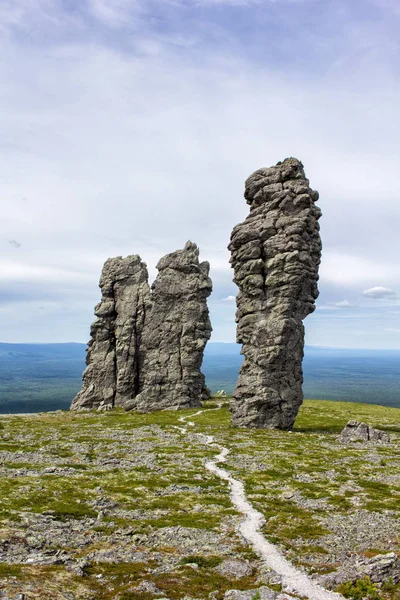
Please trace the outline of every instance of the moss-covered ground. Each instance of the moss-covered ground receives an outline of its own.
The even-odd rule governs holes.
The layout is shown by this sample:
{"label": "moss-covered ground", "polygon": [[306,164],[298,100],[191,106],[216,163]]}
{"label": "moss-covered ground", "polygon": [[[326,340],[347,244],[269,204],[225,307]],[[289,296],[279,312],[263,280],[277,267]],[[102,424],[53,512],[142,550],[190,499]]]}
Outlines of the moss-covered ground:
{"label": "moss-covered ground", "polygon": [[[196,425],[184,433],[178,429],[180,416],[195,414],[195,410],[181,413],[166,411],[144,415],[115,411],[104,413],[78,413],[62,412],[0,417],[0,591],[10,595],[24,592],[27,599],[90,599],[144,600],[162,597],[179,600],[185,597],[222,599],[226,589],[252,589],[268,581],[268,574],[236,530],[241,517],[232,506],[227,485],[204,468],[205,460],[218,454],[218,448],[206,445],[197,432],[215,436],[216,441],[231,450],[225,467],[243,482],[250,502],[267,517],[263,532],[292,561],[314,575],[332,572],[353,554],[369,556],[382,552],[399,551],[400,475],[400,409],[360,404],[307,400],[301,409],[293,432],[231,429],[229,425],[229,412],[226,403],[218,411],[214,400],[204,404],[205,412],[192,418]],[[336,438],[348,419],[358,419],[392,433],[392,444],[340,444]],[[233,557],[248,567],[240,578],[220,567]],[[399,598],[396,586],[380,597]]]}

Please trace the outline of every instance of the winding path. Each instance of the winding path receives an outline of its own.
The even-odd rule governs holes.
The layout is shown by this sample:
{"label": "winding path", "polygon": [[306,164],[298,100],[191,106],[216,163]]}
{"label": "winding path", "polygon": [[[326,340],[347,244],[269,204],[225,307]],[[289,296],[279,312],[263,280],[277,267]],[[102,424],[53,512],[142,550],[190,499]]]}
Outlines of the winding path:
{"label": "winding path", "polygon": [[[243,483],[232,477],[228,471],[218,466],[218,464],[226,462],[226,458],[229,453],[229,449],[216,443],[213,436],[198,433],[197,435],[204,444],[218,448],[220,452],[214,459],[206,462],[205,466],[208,470],[229,483],[231,492],[230,496],[233,504],[237,510],[244,514],[244,519],[240,525],[239,530],[242,535],[249,543],[264,562],[269,567],[281,576],[284,592],[300,595],[311,600],[345,600],[341,594],[327,590],[314,581],[305,573],[293,566],[289,561],[285,559],[275,545],[267,541],[260,530],[265,521],[264,516],[251,505],[246,496]],[[205,411],[200,410],[190,416],[182,416],[179,421],[194,428],[195,423],[186,419],[195,417]],[[183,433],[187,433],[187,428],[177,427]],[[216,409],[206,409],[209,410],[219,410],[223,404],[221,402]]]}

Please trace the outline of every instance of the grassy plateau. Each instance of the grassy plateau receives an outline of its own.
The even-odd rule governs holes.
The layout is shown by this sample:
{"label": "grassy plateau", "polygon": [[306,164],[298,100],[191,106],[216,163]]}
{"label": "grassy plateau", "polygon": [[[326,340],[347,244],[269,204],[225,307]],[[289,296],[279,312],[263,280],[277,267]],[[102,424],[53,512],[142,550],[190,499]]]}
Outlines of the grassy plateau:
{"label": "grassy plateau", "polygon": [[[315,577],[333,572],[353,556],[368,556],[391,551],[399,552],[400,474],[400,409],[364,404],[311,400],[303,403],[293,432],[231,429],[227,404],[217,411],[215,399],[204,403],[204,412],[192,418],[195,425],[186,434],[178,429],[180,416],[195,414],[196,410],[178,412],[168,411],[142,415],[115,410],[107,413],[80,413],[62,412],[0,416],[0,591],[8,597],[24,594],[27,599],[151,600],[164,597],[173,600],[195,598],[221,600],[228,589],[250,590],[266,584],[279,591],[279,584],[236,530],[242,516],[232,507],[228,485],[205,469],[204,462],[219,453],[218,447],[207,446],[199,433],[215,436],[217,443],[230,449],[225,468],[244,483],[248,499],[267,518],[262,532],[295,564]],[[349,419],[361,420],[391,433],[391,444],[341,444],[336,437]],[[397,585],[376,592],[376,598],[400,599]]]}

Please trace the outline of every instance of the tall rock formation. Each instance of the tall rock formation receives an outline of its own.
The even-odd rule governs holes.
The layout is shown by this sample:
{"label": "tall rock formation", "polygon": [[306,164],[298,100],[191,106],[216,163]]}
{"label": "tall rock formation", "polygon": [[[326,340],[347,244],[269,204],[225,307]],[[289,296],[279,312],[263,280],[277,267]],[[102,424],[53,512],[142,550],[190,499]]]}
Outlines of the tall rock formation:
{"label": "tall rock formation", "polygon": [[101,302],[95,307],[96,319],[91,327],[86,360],[87,367],[83,375],[83,384],[82,389],[72,402],[71,409],[75,410],[96,408],[106,410],[116,406],[122,406],[139,392],[139,384],[141,359],[140,350],[142,333],[147,311],[150,307],[150,291],[147,268],[138,255],[108,259],[104,265],[100,280],[102,296]]}
{"label": "tall rock formation", "polygon": [[168,408],[185,408],[199,406],[204,390],[204,377],[200,370],[204,349],[212,331],[207,304],[207,298],[211,293],[212,285],[209,275],[209,262],[199,262],[199,251],[196,245],[189,241],[183,249],[167,255],[160,260],[157,266],[159,273],[152,287],[152,308],[145,325],[142,339],[143,367],[142,391],[128,406],[142,412]]}
{"label": "tall rock formation", "polygon": [[260,169],[246,180],[245,197],[251,211],[244,222],[234,228],[229,246],[235,281],[239,288],[237,299],[237,342],[242,344],[243,363],[231,403],[232,424],[236,426],[291,429],[303,399],[302,388],[302,363],[304,343],[303,319],[314,310],[315,300],[318,296],[317,282],[321,253],[321,244],[318,221],[322,211],[315,205],[319,193],[310,189],[301,161],[290,157],[273,167]]}
{"label": "tall rock formation", "polygon": [[199,251],[195,244],[188,242],[184,249],[165,256],[158,263],[159,274],[150,292],[147,268],[138,255],[108,259],[104,266],[100,281],[102,299],[95,309],[96,321],[92,324],[86,359],[87,367],[84,373],[82,389],[72,402],[71,410],[90,409],[106,410],[116,406],[122,406],[128,410],[135,408],[143,412],[167,408],[182,408],[199,405],[206,392],[204,377],[200,370],[205,346],[211,334],[211,326],[208,314],[207,299],[212,289],[208,262],[199,263]]}

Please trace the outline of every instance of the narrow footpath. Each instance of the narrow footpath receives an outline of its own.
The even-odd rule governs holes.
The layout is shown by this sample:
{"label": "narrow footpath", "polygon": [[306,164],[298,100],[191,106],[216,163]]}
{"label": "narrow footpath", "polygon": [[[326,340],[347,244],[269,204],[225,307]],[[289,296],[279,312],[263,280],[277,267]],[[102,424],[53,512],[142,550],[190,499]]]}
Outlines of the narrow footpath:
{"label": "narrow footpath", "polygon": [[[214,437],[198,433],[197,436],[202,443],[216,448],[221,451],[214,459],[206,462],[205,466],[208,470],[229,483],[231,492],[230,497],[235,508],[245,516],[240,525],[239,531],[267,566],[281,576],[283,588],[285,592],[308,598],[310,600],[345,600],[341,594],[327,590],[311,579],[307,574],[293,566],[280,552],[276,546],[268,542],[260,530],[265,521],[264,516],[251,505],[246,496],[243,483],[232,477],[228,471],[217,465],[226,462],[226,458],[229,453],[229,449],[216,443]],[[195,427],[195,422],[189,421],[205,411],[200,410],[192,415],[181,417],[179,421],[191,427]],[[187,433],[187,427],[178,427],[182,434]],[[219,410],[223,404],[221,402],[216,409],[206,409],[209,410]]]}

